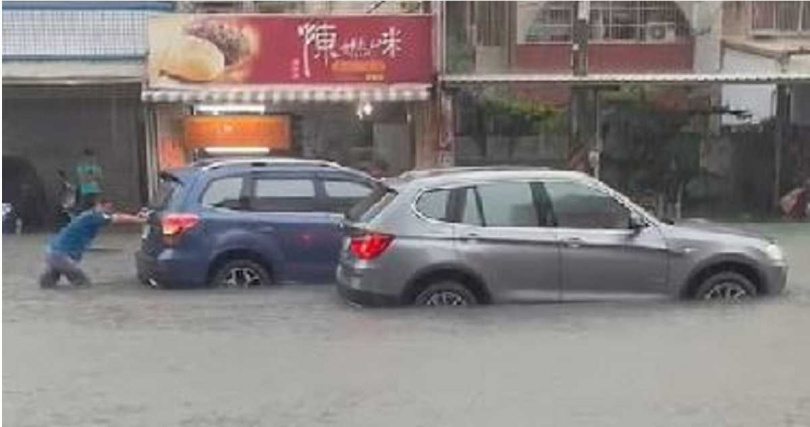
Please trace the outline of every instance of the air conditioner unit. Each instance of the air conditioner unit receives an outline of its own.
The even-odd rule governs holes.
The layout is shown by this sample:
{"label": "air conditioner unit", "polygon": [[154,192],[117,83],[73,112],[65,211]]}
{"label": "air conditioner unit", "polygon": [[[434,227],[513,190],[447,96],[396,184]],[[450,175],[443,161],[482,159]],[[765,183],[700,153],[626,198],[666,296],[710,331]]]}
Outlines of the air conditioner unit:
{"label": "air conditioner unit", "polygon": [[649,43],[671,43],[676,41],[676,27],[675,23],[667,22],[648,22],[645,26],[645,41]]}

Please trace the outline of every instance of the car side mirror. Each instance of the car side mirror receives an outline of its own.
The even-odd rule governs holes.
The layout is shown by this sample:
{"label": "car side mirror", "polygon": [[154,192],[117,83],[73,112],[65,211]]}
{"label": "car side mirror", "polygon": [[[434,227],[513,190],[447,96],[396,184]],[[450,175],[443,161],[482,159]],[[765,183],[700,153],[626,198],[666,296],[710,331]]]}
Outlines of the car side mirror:
{"label": "car side mirror", "polygon": [[628,228],[634,231],[639,231],[648,226],[647,222],[638,214],[632,211],[629,217],[629,221]]}

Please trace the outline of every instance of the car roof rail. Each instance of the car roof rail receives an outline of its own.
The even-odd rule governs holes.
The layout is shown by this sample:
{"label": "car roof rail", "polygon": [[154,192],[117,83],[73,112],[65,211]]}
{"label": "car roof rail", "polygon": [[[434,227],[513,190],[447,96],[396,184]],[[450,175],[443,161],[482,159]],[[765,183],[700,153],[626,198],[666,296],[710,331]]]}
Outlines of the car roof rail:
{"label": "car roof rail", "polygon": [[414,179],[437,176],[474,172],[486,172],[536,170],[537,171],[551,171],[556,169],[542,166],[502,165],[496,166],[477,166],[457,167],[443,168],[423,169],[407,171],[400,176],[404,179]]}
{"label": "car roof rail", "polygon": [[302,166],[337,167],[342,167],[337,163],[325,160],[313,159],[305,159],[281,157],[257,157],[255,158],[239,158],[208,160],[199,161],[194,165],[204,170],[212,170],[226,167],[237,166],[260,167],[283,166],[293,166],[297,165]]}

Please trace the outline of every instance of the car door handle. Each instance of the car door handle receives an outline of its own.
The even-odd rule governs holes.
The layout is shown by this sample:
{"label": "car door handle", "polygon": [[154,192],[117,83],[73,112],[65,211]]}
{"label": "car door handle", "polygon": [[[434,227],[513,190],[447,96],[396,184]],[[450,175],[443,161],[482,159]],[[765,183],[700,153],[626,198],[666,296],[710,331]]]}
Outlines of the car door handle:
{"label": "car door handle", "polygon": [[460,240],[465,241],[475,241],[479,239],[480,235],[477,233],[465,233],[460,236]]}
{"label": "car door handle", "polygon": [[581,247],[584,243],[583,239],[576,237],[572,237],[574,238],[569,238],[564,241],[566,245],[567,246],[571,248],[576,248]]}
{"label": "car door handle", "polygon": [[271,226],[262,226],[264,227],[259,227],[256,231],[260,233],[266,234],[270,234],[275,232],[275,228]]}

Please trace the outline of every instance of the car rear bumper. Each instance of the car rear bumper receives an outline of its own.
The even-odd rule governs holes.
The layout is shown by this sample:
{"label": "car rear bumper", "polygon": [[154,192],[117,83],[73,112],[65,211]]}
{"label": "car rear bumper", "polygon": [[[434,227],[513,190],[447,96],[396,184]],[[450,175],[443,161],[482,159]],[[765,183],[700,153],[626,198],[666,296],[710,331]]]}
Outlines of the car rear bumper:
{"label": "car rear bumper", "polygon": [[198,260],[184,258],[179,256],[171,250],[167,250],[160,253],[157,257],[138,251],[135,256],[138,279],[142,282],[161,287],[194,287],[206,285],[207,274],[206,265]]}
{"label": "car rear bumper", "polygon": [[345,299],[351,302],[366,306],[398,306],[405,305],[399,295],[390,295],[372,291],[363,288],[363,276],[355,274],[350,268],[339,265],[336,274],[337,286],[339,294]]}

